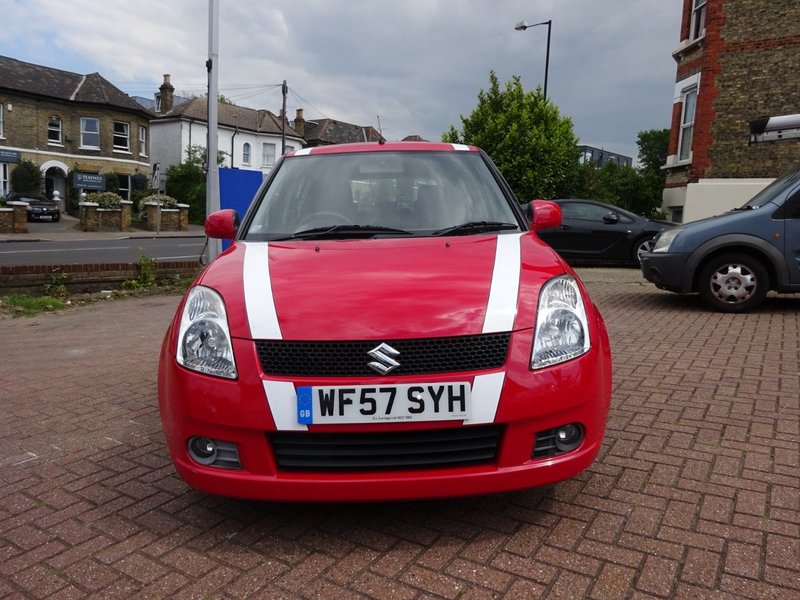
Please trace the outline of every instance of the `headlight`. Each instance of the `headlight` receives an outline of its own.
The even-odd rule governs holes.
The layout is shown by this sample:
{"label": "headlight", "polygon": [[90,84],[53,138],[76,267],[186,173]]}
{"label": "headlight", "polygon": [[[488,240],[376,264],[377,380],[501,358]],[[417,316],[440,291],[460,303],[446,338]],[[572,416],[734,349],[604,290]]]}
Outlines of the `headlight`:
{"label": "headlight", "polygon": [[238,377],[233,354],[224,301],[216,291],[203,286],[196,286],[190,290],[184,307],[180,324],[176,358],[178,363],[189,369],[210,375],[233,379]]}
{"label": "headlight", "polygon": [[570,360],[588,352],[591,347],[586,313],[580,290],[577,283],[573,277],[565,275],[553,279],[543,286],[540,296],[530,365],[533,370]]}
{"label": "headlight", "polygon": [[674,240],[679,233],[679,229],[671,229],[663,232],[658,236],[651,252],[656,253],[664,253],[668,252],[671,245]]}

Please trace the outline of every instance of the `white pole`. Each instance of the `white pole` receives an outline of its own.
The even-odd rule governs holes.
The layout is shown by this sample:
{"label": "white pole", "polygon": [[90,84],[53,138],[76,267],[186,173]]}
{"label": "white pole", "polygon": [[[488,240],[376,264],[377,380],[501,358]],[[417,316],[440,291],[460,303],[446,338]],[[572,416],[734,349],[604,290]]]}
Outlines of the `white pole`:
{"label": "white pole", "polygon": [[[208,109],[207,168],[206,212],[209,214],[220,209],[219,173],[217,160],[218,152],[218,72],[219,18],[219,0],[209,0],[209,57],[206,65],[208,73]],[[208,239],[207,262],[211,261],[221,253],[221,241],[216,239]]]}

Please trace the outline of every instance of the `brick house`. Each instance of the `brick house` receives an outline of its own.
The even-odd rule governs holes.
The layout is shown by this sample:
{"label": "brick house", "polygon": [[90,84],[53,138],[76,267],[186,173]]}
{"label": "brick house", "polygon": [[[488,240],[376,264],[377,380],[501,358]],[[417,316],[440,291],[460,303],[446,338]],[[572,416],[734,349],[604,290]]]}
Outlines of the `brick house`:
{"label": "brick house", "polygon": [[150,173],[149,148],[149,113],[98,73],[83,75],[0,56],[0,196],[9,193],[9,175],[20,160],[30,160],[41,168],[47,196],[58,190],[62,199],[66,198],[68,175],[74,179],[69,182],[75,189],[104,189],[107,174],[117,174],[120,195],[129,199],[133,176],[140,175],[139,181],[146,180]]}
{"label": "brick house", "polygon": [[757,119],[800,113],[800,85],[796,76],[800,69],[800,2],[793,0],[684,0],[680,45],[673,53],[677,68],[668,159],[666,165],[666,185],[663,197],[663,209],[673,220],[686,222],[720,213],[742,204],[775,178],[798,164],[800,156],[800,138],[751,145],[749,123]]}
{"label": "brick house", "polygon": [[[282,126],[280,117],[267,110],[258,110],[232,104],[220,102],[218,106],[218,150],[225,153],[225,160],[221,166],[268,173],[283,150]],[[150,125],[152,132],[152,164],[159,163],[162,175],[170,165],[180,164],[186,157],[186,151],[189,146],[207,146],[208,101],[205,97],[183,98],[175,95],[169,74],[165,74],[163,82],[155,96],[155,101],[147,104],[153,106]],[[286,151],[302,148],[304,144],[302,137],[286,122]],[[138,99],[142,105],[146,99]]]}

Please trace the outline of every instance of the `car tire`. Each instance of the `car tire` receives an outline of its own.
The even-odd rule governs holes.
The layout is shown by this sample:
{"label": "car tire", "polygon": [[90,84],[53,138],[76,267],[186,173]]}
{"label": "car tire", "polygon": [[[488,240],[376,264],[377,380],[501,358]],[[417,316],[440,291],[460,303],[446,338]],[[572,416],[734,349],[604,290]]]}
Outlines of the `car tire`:
{"label": "car tire", "polygon": [[717,312],[740,313],[749,311],[761,304],[766,296],[770,286],[768,273],[762,263],[757,259],[745,254],[731,253],[713,257],[706,262],[701,271],[698,283],[698,291],[705,304]]}
{"label": "car tire", "polygon": [[52,222],[58,222],[60,219],[60,214],[57,214],[52,217]]}
{"label": "car tire", "polygon": [[638,265],[641,265],[641,255],[645,252],[651,252],[653,247],[655,236],[651,237],[641,238],[635,241],[633,248],[632,257]]}

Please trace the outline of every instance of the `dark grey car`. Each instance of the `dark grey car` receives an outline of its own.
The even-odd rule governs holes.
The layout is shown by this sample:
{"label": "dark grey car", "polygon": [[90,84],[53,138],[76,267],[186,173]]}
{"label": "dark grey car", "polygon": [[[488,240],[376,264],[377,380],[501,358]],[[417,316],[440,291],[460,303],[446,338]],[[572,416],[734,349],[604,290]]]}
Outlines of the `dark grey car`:
{"label": "dark grey car", "polygon": [[538,236],[567,260],[574,259],[602,260],[608,262],[632,262],[638,265],[642,253],[651,249],[654,239],[658,233],[674,226],[674,223],[649,219],[622,209],[616,206],[589,199],[553,199],[562,208],[562,223],[558,228],[544,229],[538,232]]}
{"label": "dark grey car", "polygon": [[660,288],[681,293],[697,292],[713,310],[728,312],[745,312],[759,306],[769,290],[784,292],[800,292],[800,169],[778,179],[743,206],[725,214],[682,225],[658,235],[651,252],[643,254],[641,266],[644,277]]}
{"label": "dark grey car", "polygon": [[27,203],[27,221],[43,220],[44,219],[56,222],[60,220],[60,209],[57,202],[42,195],[24,195],[12,193],[7,196],[6,201],[19,201]]}

